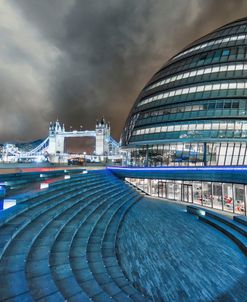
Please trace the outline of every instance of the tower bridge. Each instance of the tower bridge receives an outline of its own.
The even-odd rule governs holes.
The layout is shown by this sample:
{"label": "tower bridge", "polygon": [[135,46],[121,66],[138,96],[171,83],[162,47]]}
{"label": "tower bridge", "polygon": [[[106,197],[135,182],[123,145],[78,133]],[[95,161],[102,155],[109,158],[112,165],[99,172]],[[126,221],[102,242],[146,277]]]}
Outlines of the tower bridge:
{"label": "tower bridge", "polygon": [[26,152],[18,150],[12,146],[8,145],[4,148],[3,153],[3,160],[6,161],[11,161],[9,160],[17,161],[20,159],[38,159],[42,157],[50,158],[49,159],[50,162],[67,162],[68,156],[64,149],[64,144],[65,138],[95,137],[95,148],[94,155],[101,157],[119,156],[119,143],[112,138],[110,134],[110,124],[103,118],[99,121],[97,121],[96,125],[95,130],[80,130],[66,131],[64,124],[62,125],[58,120],[50,123],[48,137],[42,141],[43,142],[30,151]]}

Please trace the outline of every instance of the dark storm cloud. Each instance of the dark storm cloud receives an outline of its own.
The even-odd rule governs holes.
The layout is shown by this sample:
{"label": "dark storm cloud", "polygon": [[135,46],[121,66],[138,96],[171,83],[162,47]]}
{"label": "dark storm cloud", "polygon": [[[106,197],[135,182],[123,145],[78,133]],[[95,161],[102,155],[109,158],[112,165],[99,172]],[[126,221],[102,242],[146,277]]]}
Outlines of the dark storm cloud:
{"label": "dark storm cloud", "polygon": [[8,137],[28,140],[46,135],[48,120],[58,117],[68,126],[78,127],[82,123],[86,129],[94,128],[95,120],[102,115],[111,121],[114,136],[118,138],[122,126],[133,103],[139,92],[152,75],[167,59],[189,43],[225,23],[244,16],[247,11],[247,3],[243,0],[214,1],[210,0],[107,0],[9,0],[4,0],[0,12],[9,18],[0,19],[0,38],[4,37],[5,47],[0,48],[0,79],[1,129],[0,140]]}

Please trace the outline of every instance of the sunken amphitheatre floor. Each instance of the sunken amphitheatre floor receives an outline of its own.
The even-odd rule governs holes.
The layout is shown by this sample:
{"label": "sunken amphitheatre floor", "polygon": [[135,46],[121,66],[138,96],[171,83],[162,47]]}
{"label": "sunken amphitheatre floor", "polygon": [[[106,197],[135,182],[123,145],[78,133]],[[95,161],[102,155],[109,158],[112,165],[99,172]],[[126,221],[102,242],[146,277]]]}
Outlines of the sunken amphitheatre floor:
{"label": "sunken amphitheatre floor", "polygon": [[196,216],[187,212],[184,205],[172,203],[167,201],[150,198],[140,194],[132,187],[106,170],[72,175],[70,179],[56,181],[46,189],[27,195],[15,206],[0,213],[0,301],[14,301],[18,302],[35,301],[86,301],[124,301],[165,301],[179,302],[234,301],[247,302],[247,276],[246,245],[247,226],[244,221],[228,221],[228,224],[216,215],[200,219]]}

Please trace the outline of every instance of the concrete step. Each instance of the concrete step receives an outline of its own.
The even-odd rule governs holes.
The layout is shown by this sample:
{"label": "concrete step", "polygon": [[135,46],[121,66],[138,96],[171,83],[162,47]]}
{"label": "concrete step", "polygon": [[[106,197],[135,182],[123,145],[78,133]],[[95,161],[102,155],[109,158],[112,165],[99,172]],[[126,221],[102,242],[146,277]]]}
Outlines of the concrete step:
{"label": "concrete step", "polygon": [[[109,204],[117,202],[117,201],[113,199],[117,199],[117,195],[116,197],[111,199],[113,201],[108,200],[104,207],[98,208],[98,219],[95,220],[95,213],[92,213],[86,220],[78,230],[75,236],[71,246],[70,255],[70,263],[74,274],[77,281],[85,292],[91,297],[99,294],[102,290],[99,292],[100,286],[99,288],[90,268],[86,255],[88,240],[89,242],[90,235],[94,227],[94,226],[101,217],[99,213],[103,213],[109,209]],[[92,288],[88,291],[87,283],[83,284],[89,280],[91,280],[92,284],[94,284],[93,288],[97,288],[97,292],[92,292]],[[77,239],[82,245],[79,251],[80,254],[76,254],[73,249],[77,247],[76,243]],[[82,270],[78,270],[77,262],[85,263]],[[120,197],[122,192],[119,192]],[[83,238],[80,236],[83,235]],[[78,248],[77,251],[78,253]]]}
{"label": "concrete step", "polygon": [[247,217],[245,216],[234,216],[234,220],[239,223],[241,223],[241,225],[247,226]]}
{"label": "concrete step", "polygon": [[225,224],[235,230],[241,234],[245,236],[247,236],[247,225],[244,225],[244,223],[241,223],[241,219],[239,222],[235,217],[233,219],[224,215],[218,213],[210,210],[208,209],[202,208],[198,206],[192,205],[188,205],[187,208],[187,212],[188,212],[197,216],[205,216],[211,217]]}
{"label": "concrete step", "polygon": [[[58,282],[57,278],[55,278],[56,274],[52,277],[51,272],[58,266],[65,265],[66,261],[68,261],[68,254],[64,252],[60,248],[70,247],[70,239],[66,241],[62,240],[57,234],[60,234],[66,226],[69,221],[73,220],[73,215],[76,216],[80,211],[79,206],[77,209],[73,209],[66,217],[62,217],[61,221],[63,223],[60,229],[56,229],[54,230],[52,221],[48,230],[51,238],[50,243],[47,247],[50,252],[47,258],[45,263],[43,263],[43,267],[42,271],[40,275],[45,274],[47,279],[52,285],[53,288],[56,283],[56,290],[59,291]],[[94,204],[94,208],[98,206],[97,200],[100,199],[102,200],[104,196],[108,195],[110,190],[118,190],[118,187],[112,186],[110,188],[106,186],[101,192],[100,190],[100,197],[98,192],[93,194],[97,196],[93,200],[91,196],[89,199],[91,203],[83,206],[81,203],[81,208],[88,210],[90,204]],[[35,255],[32,255],[31,261],[27,263],[27,268],[30,276],[29,281],[33,288],[36,288],[38,285],[37,273],[34,278],[32,266],[32,263],[35,263]],[[67,292],[72,291],[71,296],[79,292],[75,292],[77,289],[75,282],[72,288],[72,279],[69,277],[74,277],[67,275],[64,279],[64,272],[63,270],[62,284],[66,283],[66,280],[70,281],[70,286],[64,287],[63,285],[60,289],[66,289]],[[42,295],[45,296],[49,294],[50,288],[45,287],[42,291]],[[39,300],[39,296],[36,296],[36,292],[32,292],[32,296]],[[54,249],[54,244],[59,249],[57,250]],[[36,245],[39,245],[39,243],[36,239]],[[54,243],[54,239],[58,243],[56,244]],[[61,243],[66,243],[62,245]]]}
{"label": "concrete step", "polygon": [[49,201],[48,197],[53,198],[59,195],[64,195],[67,191],[72,191],[74,186],[78,186],[88,184],[92,184],[98,180],[102,182],[105,180],[101,177],[96,175],[96,177],[90,177],[89,181],[85,182],[85,177],[83,178],[65,181],[64,180],[64,184],[59,184],[48,190],[42,191],[38,193],[34,193],[31,198],[25,198],[19,203],[15,206],[8,209],[0,212],[0,227],[3,223],[4,224],[18,215],[24,212],[28,209],[33,207],[36,206],[44,201]]}
{"label": "concrete step", "polygon": [[[29,209],[12,219],[7,222],[0,230],[0,241],[2,248],[0,252],[0,258],[8,246],[11,240],[12,240],[33,220],[38,218],[42,214],[49,210],[50,220],[57,213],[51,210],[55,206],[63,203],[66,207],[66,201],[69,200],[78,194],[82,194],[91,189],[90,184],[88,187],[84,187],[83,190],[78,191],[78,188],[82,188],[79,186],[68,192],[63,194],[55,195],[53,199],[48,198],[49,204],[47,201],[44,207],[43,203],[36,204],[38,205]],[[95,189],[104,187],[106,183],[102,182],[104,183],[95,184]],[[8,233],[6,229],[6,228],[8,228]],[[22,217],[22,219],[19,218]],[[11,226],[14,225],[14,227]]]}
{"label": "concrete step", "polygon": [[[40,228],[40,225],[36,222],[38,222],[38,218],[35,220],[31,222],[33,223],[29,223],[34,226],[34,229],[31,229],[30,226],[26,227],[26,231],[24,234],[28,237],[25,237],[26,241],[20,240],[19,241],[15,240],[12,245],[7,251],[5,254],[5,257],[3,257],[3,260],[7,258],[8,260],[10,257],[10,255],[15,255],[16,251],[21,250],[21,248],[24,242],[25,242],[25,247],[29,246],[30,251],[35,238],[35,234],[38,234],[44,229],[46,225],[44,225],[44,227]],[[25,253],[21,255],[20,259],[16,259],[13,260],[9,262],[7,268],[11,271],[15,271],[17,266],[19,270],[20,269],[24,270],[25,269],[27,253],[26,255]],[[60,207],[61,201],[53,210],[56,215],[60,215],[58,214],[66,209],[64,207],[60,209],[60,212],[58,209],[59,205]],[[75,200],[71,199],[71,206],[75,206],[74,205]],[[82,197],[74,197],[77,198],[77,202],[81,201]],[[7,284],[13,282],[7,278],[6,281]],[[27,283],[24,291],[27,291],[28,287]],[[105,190],[109,189],[106,185]],[[78,191],[78,195],[80,196],[80,191]],[[47,224],[49,224],[49,220],[47,220]],[[44,290],[48,287],[44,286]],[[19,290],[23,290],[23,283],[22,285],[22,289]],[[51,210],[49,210],[49,215],[51,212]],[[4,298],[8,298],[6,295]],[[16,264],[16,260],[19,262],[17,263]],[[69,204],[66,206],[69,207]],[[45,213],[43,213],[44,217]],[[22,233],[22,237],[23,239],[23,235]],[[49,290],[50,288],[46,289]],[[33,288],[33,286],[30,287]],[[97,194],[97,189],[96,192]]]}
{"label": "concrete step", "polygon": [[199,216],[199,219],[206,223],[207,223],[214,227],[223,233],[234,241],[240,248],[244,253],[247,257],[247,237],[241,234],[237,231],[223,222],[221,222],[212,217],[204,216]]}
{"label": "concrete step", "polygon": [[217,220],[227,225],[240,233],[245,236],[247,236],[247,226],[244,225],[235,220],[225,216],[219,214],[212,211],[206,211],[206,216],[212,217]]}
{"label": "concrete step", "polygon": [[[107,227],[108,223],[119,209],[127,202],[131,199],[135,192],[131,192],[121,198],[108,209],[101,217],[98,221],[91,233],[88,243],[87,248],[87,259],[91,270],[97,282],[103,290],[107,294],[114,299],[115,295],[122,293],[122,296],[125,296],[124,301],[132,301],[122,290],[114,281],[108,273],[103,260],[102,255],[100,252],[102,248],[102,241],[105,230]],[[99,249],[95,249],[95,245],[96,243]],[[101,227],[105,225],[105,229]]]}
{"label": "concrete step", "polygon": [[108,172],[101,171],[80,175],[74,175],[71,179],[54,183],[49,189],[24,200],[13,211],[9,211],[0,221],[0,247],[2,252],[0,260],[0,279],[4,285],[0,289],[1,301],[86,301],[124,301],[128,302],[139,301],[149,301],[140,292],[133,287],[122,271],[117,258],[116,247],[117,233],[121,222],[129,208],[140,199],[140,195],[134,190]]}
{"label": "concrete step", "polygon": [[[118,260],[117,246],[117,242],[118,232],[122,221],[124,217],[133,204],[139,201],[142,198],[138,193],[135,198],[131,200],[124,204],[124,206],[120,208],[113,218],[109,224],[107,229],[104,235],[104,239],[102,245],[102,252],[104,263],[107,269],[107,272],[122,291],[135,301],[149,301],[148,297],[145,297],[139,290],[135,289],[127,278],[122,270]],[[121,301],[122,293],[119,296],[119,301]],[[118,301],[118,296],[114,297]]]}

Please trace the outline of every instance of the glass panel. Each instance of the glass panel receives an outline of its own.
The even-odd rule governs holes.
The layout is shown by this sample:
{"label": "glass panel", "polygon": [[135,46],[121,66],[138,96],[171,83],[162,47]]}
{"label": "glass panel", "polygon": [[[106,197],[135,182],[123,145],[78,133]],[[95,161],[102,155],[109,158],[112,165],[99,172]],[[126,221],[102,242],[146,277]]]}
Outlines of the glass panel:
{"label": "glass panel", "polygon": [[232,143],[229,143],[228,146],[227,150],[226,157],[225,165],[231,165],[232,158],[233,154],[233,147],[234,147]]}
{"label": "glass panel", "polygon": [[202,182],[202,197],[203,205],[205,206],[212,207],[212,187],[211,182]]}
{"label": "glass panel", "polygon": [[198,182],[194,181],[193,184],[193,203],[202,205],[202,186],[201,182]]}
{"label": "glass panel", "polygon": [[238,163],[238,162],[240,151],[241,144],[239,143],[235,143],[234,151],[232,159],[232,165],[237,165]]}
{"label": "glass panel", "polygon": [[219,152],[218,157],[218,165],[224,165],[225,159],[226,154],[227,146],[226,144],[221,144],[220,148],[217,148],[217,152]]}
{"label": "glass panel", "polygon": [[174,190],[174,183],[172,182],[167,182],[167,198],[170,199],[175,199]]}
{"label": "glass panel", "polygon": [[151,180],[147,179],[145,179],[144,178],[142,187],[143,191],[144,191],[148,193],[149,193],[149,181]]}
{"label": "glass panel", "polygon": [[182,198],[181,193],[182,195],[182,181],[176,181],[174,185],[175,200],[179,200],[179,202]]}
{"label": "glass panel", "polygon": [[233,185],[234,191],[234,212],[237,214],[245,214],[245,190],[244,185],[240,184],[235,184]]}
{"label": "glass panel", "polygon": [[151,180],[151,184],[150,193],[152,196],[158,196],[158,180],[154,179],[155,180]]}
{"label": "glass panel", "polygon": [[158,196],[162,198],[167,198],[166,189],[166,183],[162,181],[159,181],[158,184]]}
{"label": "glass panel", "polygon": [[224,201],[223,208],[226,212],[227,211],[233,212],[233,195],[232,184],[223,183],[223,191]]}
{"label": "glass panel", "polygon": [[245,151],[246,145],[245,143],[241,143],[241,147],[239,156],[238,161],[238,165],[242,165],[244,164],[244,160],[246,149]]}
{"label": "glass panel", "polygon": [[218,164],[216,162],[216,144],[208,144],[208,152],[209,154],[207,156],[207,161],[209,161],[208,165],[209,164],[210,165],[214,165]]}
{"label": "glass panel", "polygon": [[212,186],[212,196],[213,208],[217,209],[222,210],[223,205],[222,194],[222,184],[220,183],[213,183]]}
{"label": "glass panel", "polygon": [[183,187],[183,201],[187,202],[192,203],[192,185],[188,184],[184,184]]}

